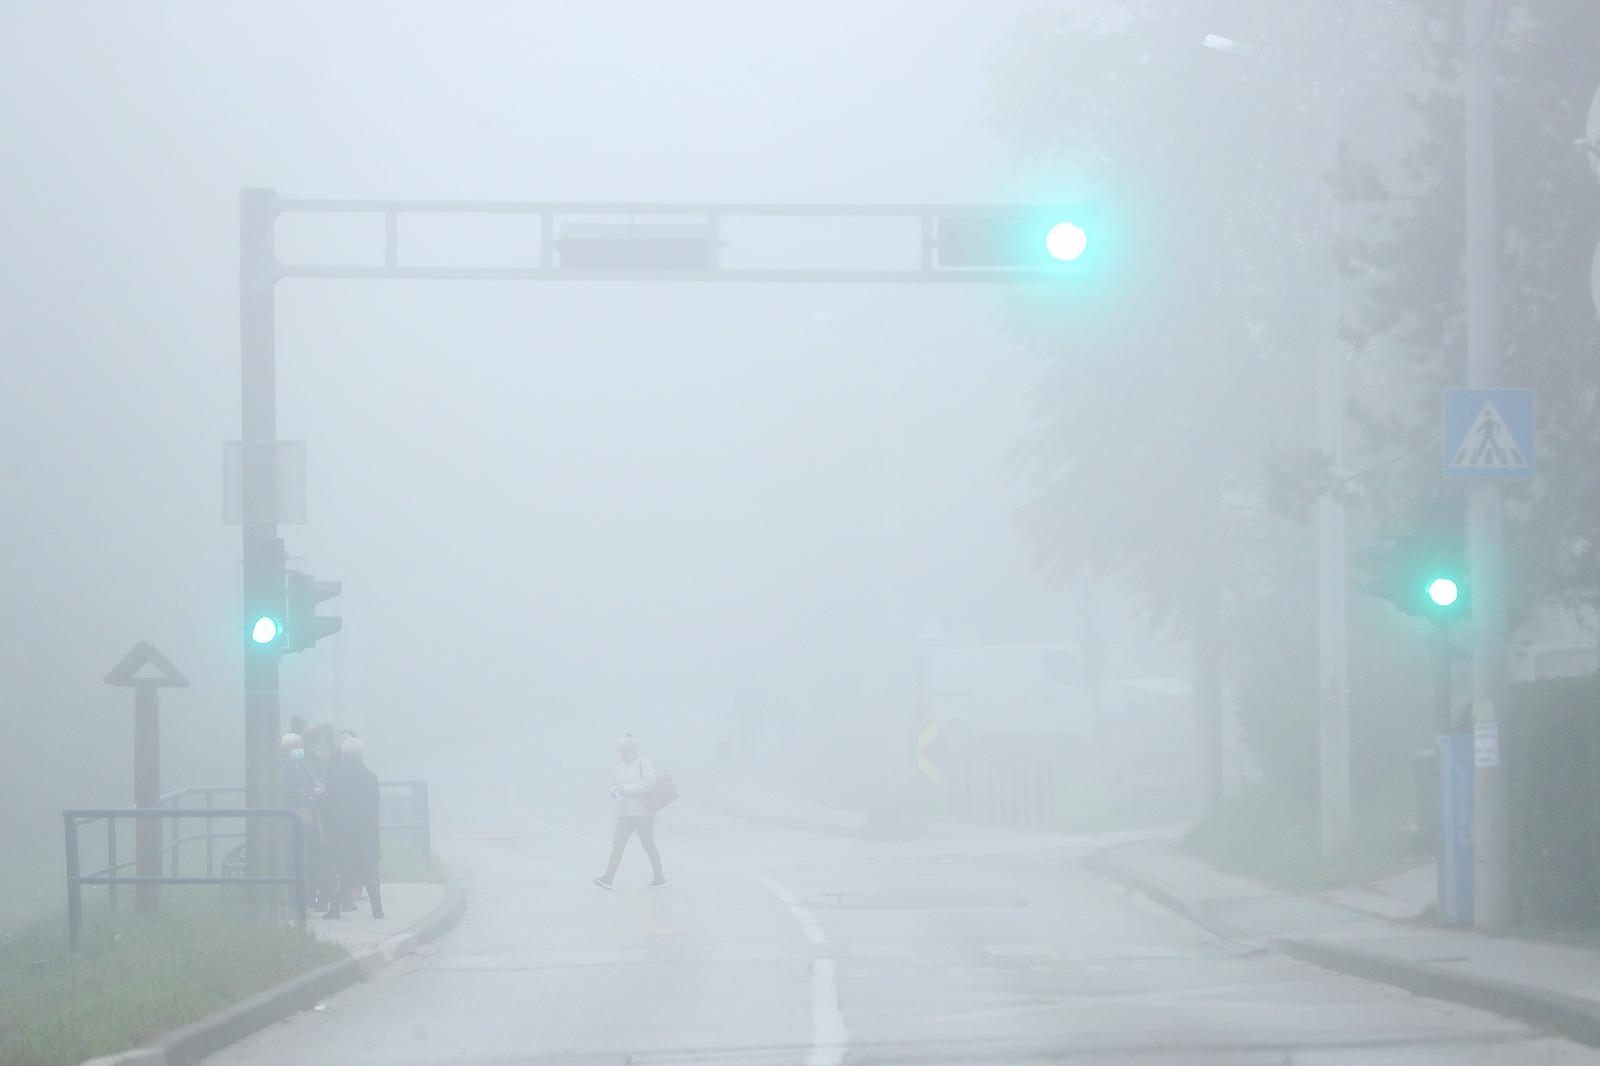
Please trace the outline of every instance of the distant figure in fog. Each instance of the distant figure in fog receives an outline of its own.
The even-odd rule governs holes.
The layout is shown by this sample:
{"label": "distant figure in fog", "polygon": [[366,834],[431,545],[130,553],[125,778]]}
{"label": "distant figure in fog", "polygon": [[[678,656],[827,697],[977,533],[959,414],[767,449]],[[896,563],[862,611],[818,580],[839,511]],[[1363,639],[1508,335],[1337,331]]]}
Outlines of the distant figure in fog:
{"label": "distant figure in fog", "polygon": [[616,823],[608,867],[604,874],[593,879],[595,885],[610,890],[630,836],[636,831],[654,872],[650,887],[661,887],[667,884],[654,836],[654,810],[644,802],[644,797],[657,787],[657,775],[649,761],[640,754],[632,734],[625,734],[616,745],[621,760],[614,769],[610,792],[616,803]]}
{"label": "distant figure in fog", "polygon": [[331,873],[328,892],[329,904],[323,917],[338,918],[341,908],[354,909],[346,901],[354,887],[365,886],[373,918],[384,918],[378,872],[380,855],[379,838],[379,785],[377,777],[364,763],[364,746],[353,736],[348,736],[342,742],[338,756],[330,766],[322,803],[324,836]]}

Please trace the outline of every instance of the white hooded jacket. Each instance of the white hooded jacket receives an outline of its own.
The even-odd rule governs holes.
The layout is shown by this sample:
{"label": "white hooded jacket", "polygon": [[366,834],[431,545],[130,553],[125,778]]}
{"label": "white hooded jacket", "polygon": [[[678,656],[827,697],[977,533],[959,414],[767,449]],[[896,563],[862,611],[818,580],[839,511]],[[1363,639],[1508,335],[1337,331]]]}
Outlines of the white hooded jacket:
{"label": "white hooded jacket", "polygon": [[638,755],[633,762],[619,762],[613,772],[612,787],[618,791],[616,802],[617,817],[637,817],[648,816],[654,813],[643,802],[641,797],[655,788],[657,779],[653,766],[643,755]]}

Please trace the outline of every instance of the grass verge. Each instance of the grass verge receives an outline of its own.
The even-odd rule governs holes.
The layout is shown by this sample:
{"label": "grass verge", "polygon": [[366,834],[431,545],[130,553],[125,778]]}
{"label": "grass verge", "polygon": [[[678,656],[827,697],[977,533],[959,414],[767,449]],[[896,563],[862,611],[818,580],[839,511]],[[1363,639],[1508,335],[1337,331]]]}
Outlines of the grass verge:
{"label": "grass verge", "polygon": [[160,913],[149,917],[105,911],[98,900],[86,899],[86,920],[79,954],[75,957],[68,951],[66,921],[59,915],[35,920],[0,936],[0,1062],[12,1066],[72,1066],[86,1059],[137,1046],[172,1028],[191,1023],[278,982],[342,958],[343,949],[313,940],[293,926],[269,926],[252,922],[239,904],[212,899],[196,891],[167,890]]}
{"label": "grass verge", "polygon": [[1411,847],[1409,817],[1399,806],[1358,809],[1353,815],[1351,845],[1347,855],[1337,860],[1325,860],[1320,853],[1317,807],[1262,781],[1227,799],[1216,813],[1194,826],[1184,837],[1183,847],[1223,872],[1252,877],[1294,892],[1318,891],[1374,881],[1409,868],[1425,859]]}

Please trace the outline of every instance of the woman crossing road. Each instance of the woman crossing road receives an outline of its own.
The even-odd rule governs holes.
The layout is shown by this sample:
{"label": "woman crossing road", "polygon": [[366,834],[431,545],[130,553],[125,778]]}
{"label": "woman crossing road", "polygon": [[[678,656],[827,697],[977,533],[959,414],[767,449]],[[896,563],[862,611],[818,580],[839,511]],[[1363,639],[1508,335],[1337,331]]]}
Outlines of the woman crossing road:
{"label": "woman crossing road", "polygon": [[650,761],[640,754],[635,740],[631,733],[619,738],[616,747],[621,759],[614,770],[610,792],[616,804],[616,820],[609,862],[605,873],[592,879],[595,885],[610,891],[629,838],[636,832],[652,867],[653,878],[649,886],[659,888],[667,884],[654,835],[655,811],[663,804],[653,801],[652,793],[664,784],[670,789],[669,779],[659,778]]}

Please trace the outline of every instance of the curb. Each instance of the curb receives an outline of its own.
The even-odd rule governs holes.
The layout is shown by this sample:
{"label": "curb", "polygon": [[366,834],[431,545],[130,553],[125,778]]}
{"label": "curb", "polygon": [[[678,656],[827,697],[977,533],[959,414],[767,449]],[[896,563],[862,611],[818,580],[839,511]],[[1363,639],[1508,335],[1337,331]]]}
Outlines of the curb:
{"label": "curb", "polygon": [[[1454,973],[1429,964],[1396,959],[1380,953],[1313,938],[1284,936],[1267,938],[1264,945],[1291,958],[1335,972],[1516,1019],[1586,1045],[1600,1047],[1600,1007],[1593,1002],[1489,978]],[[1117,865],[1113,848],[1095,852],[1083,860],[1084,865],[1192,922],[1218,938],[1240,944],[1240,938],[1215,922],[1204,909],[1180,898],[1156,882]]]}
{"label": "curb", "polygon": [[1128,870],[1116,863],[1113,856],[1117,849],[1113,847],[1093,852],[1082,860],[1083,865],[1130,890],[1140,893],[1158,905],[1190,921],[1215,937],[1232,942],[1239,942],[1239,936],[1213,920],[1204,908],[1196,906],[1176,895],[1154,880]]}
{"label": "curb", "polygon": [[388,938],[360,956],[352,956],[268,988],[210,1016],[162,1035],[151,1046],[87,1060],[82,1066],[186,1066],[277,1021],[301,1011],[379,971],[398,958],[446,934],[459,922],[466,909],[465,893],[454,880],[446,885],[445,897],[435,909],[411,927]]}
{"label": "curb", "polygon": [[1407,962],[1353,947],[1305,938],[1287,937],[1272,939],[1272,946],[1290,957],[1337,972],[1404,989],[1415,994],[1446,1000],[1516,1019],[1590,1046],[1600,1046],[1600,1007],[1588,1001],[1488,978],[1452,973],[1425,963]]}

